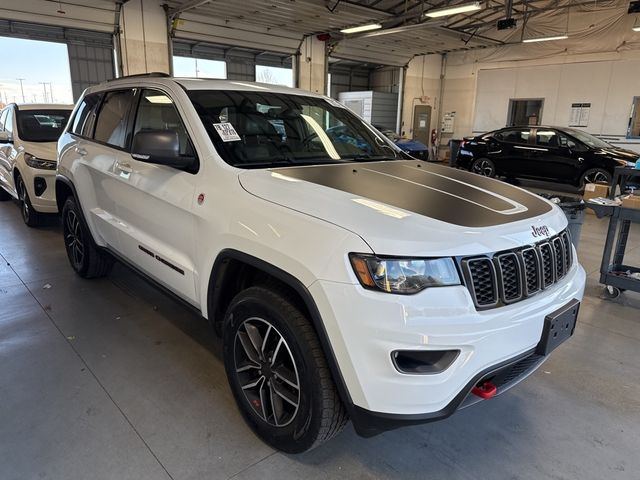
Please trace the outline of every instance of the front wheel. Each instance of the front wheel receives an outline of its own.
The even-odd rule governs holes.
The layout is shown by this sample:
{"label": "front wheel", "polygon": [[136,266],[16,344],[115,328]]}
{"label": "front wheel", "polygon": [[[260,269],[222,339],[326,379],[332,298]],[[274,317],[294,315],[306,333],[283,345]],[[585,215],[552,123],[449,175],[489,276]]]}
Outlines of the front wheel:
{"label": "front wheel", "polygon": [[88,228],[84,222],[79,207],[74,198],[70,197],[65,202],[62,211],[63,232],[66,251],[70,263],[75,272],[80,276],[84,278],[95,278],[104,276],[108,274],[113,263],[112,258],[98,248],[94,241]]}
{"label": "front wheel", "polygon": [[21,176],[18,173],[16,181],[17,182],[16,187],[20,203],[21,213],[24,223],[30,227],[38,227],[42,222],[42,215],[33,208],[26,186]]}
{"label": "front wheel", "polygon": [[495,164],[492,160],[485,158],[479,158],[472,162],[470,170],[474,173],[488,177],[492,178],[496,176],[496,169]]}
{"label": "front wheel", "polygon": [[593,168],[584,172],[581,178],[580,186],[583,187],[588,183],[598,183],[605,184],[609,185],[612,181],[612,177],[611,173],[604,169],[600,168]]}
{"label": "front wheel", "polygon": [[248,424],[261,439],[274,448],[290,453],[299,453],[315,447],[328,440],[340,432],[349,419],[338,395],[316,334],[311,324],[298,308],[283,295],[264,287],[251,287],[235,296],[225,316],[223,335],[225,367],[231,389],[242,414]]}

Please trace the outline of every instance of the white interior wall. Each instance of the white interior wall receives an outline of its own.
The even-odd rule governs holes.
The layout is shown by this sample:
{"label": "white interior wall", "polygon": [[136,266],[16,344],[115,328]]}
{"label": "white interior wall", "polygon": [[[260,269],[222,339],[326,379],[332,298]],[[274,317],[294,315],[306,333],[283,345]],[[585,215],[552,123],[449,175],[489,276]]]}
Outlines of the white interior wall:
{"label": "white interior wall", "polygon": [[[458,138],[503,127],[507,122],[509,98],[545,98],[542,123],[550,125],[568,126],[571,104],[579,102],[591,103],[590,125],[583,130],[605,137],[610,141],[640,151],[640,139],[625,139],[633,96],[640,96],[640,85],[637,80],[640,73],[640,50],[628,50],[619,52],[569,55],[565,54],[530,60],[515,60],[511,57],[504,61],[482,61],[480,54],[448,54],[442,112],[456,112],[453,134],[441,136],[441,144],[446,144],[450,138]],[[426,56],[423,78],[421,82],[423,57],[417,57],[410,62],[407,72],[403,118],[403,130],[407,136],[411,136],[412,108],[423,94],[430,96],[428,103],[433,105],[432,128],[438,128],[440,115],[436,112],[440,67],[440,55]]]}
{"label": "white interior wall", "polygon": [[166,15],[159,2],[152,0],[131,0],[123,5],[121,23],[121,46],[123,70],[123,75],[128,75],[152,72],[161,72],[170,73]]}

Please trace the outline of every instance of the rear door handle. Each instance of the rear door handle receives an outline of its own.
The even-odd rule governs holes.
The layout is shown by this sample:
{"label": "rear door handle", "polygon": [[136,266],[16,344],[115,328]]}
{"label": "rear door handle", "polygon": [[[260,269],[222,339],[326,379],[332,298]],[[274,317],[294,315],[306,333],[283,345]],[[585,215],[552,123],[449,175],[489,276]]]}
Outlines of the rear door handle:
{"label": "rear door handle", "polygon": [[130,164],[128,163],[117,163],[116,168],[122,172],[127,173],[132,173],[133,170]]}
{"label": "rear door handle", "polygon": [[74,146],[74,151],[80,155],[83,156],[87,155],[87,150],[81,147],[76,146],[75,148]]}

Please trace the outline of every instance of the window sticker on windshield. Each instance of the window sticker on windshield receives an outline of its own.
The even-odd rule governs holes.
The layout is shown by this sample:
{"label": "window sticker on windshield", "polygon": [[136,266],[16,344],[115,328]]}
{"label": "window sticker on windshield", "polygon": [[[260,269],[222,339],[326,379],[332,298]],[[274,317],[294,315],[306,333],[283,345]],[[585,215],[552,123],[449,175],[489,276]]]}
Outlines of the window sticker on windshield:
{"label": "window sticker on windshield", "polygon": [[213,125],[223,142],[241,141],[241,139],[235,130],[231,123],[214,123]]}

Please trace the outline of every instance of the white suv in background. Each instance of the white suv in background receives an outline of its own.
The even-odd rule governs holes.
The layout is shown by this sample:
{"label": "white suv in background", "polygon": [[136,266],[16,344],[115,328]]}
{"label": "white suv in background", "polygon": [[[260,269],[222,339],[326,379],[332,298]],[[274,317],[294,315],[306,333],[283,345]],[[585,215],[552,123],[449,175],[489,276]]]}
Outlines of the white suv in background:
{"label": "white suv in background", "polygon": [[350,418],[359,434],[367,437],[398,426],[442,419],[461,408],[503,392],[536,369],[554,348],[572,335],[585,282],[585,272],[577,262],[562,210],[543,199],[513,186],[467,172],[429,164],[408,157],[380,133],[332,99],[301,90],[243,82],[168,78],[160,74],[124,78],[87,89],[58,143],[59,160],[56,193],[63,219],[64,239],[72,268],[86,279],[107,274],[115,257],[201,312],[223,336],[225,366],[232,392],[246,421],[265,442],[287,452],[302,452],[334,436]]}
{"label": "white suv in background", "polygon": [[0,112],[0,200],[8,200],[14,197],[21,202],[22,218],[28,226],[37,226],[40,222],[42,213],[57,213],[55,197],[56,143],[69,118],[73,105],[33,104],[10,104]]}

